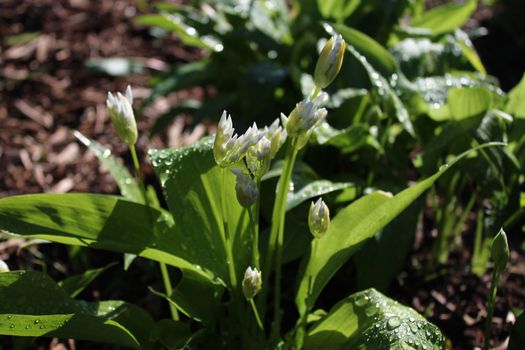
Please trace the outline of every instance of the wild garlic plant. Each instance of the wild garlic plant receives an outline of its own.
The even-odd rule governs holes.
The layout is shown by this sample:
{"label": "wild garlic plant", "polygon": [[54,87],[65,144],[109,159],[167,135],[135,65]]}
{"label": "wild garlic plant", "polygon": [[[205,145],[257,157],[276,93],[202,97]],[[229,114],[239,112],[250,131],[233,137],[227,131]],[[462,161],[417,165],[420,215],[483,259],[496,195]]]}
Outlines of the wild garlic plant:
{"label": "wild garlic plant", "polygon": [[[316,302],[327,283],[364,243],[382,229],[435,183],[438,178],[469,152],[464,153],[429,177],[395,195],[379,191],[368,194],[332,212],[321,198],[311,203],[309,212],[302,215],[311,236],[308,248],[301,253],[301,265],[297,272],[296,288],[290,298],[289,287],[284,292],[282,286],[293,282],[283,279],[285,223],[292,173],[300,150],[305,148],[316,127],[326,119],[328,113],[324,106],[329,96],[323,90],[335,79],[341,67],[346,45],[341,36],[335,34],[322,49],[313,77],[315,88],[286,115],[282,115],[268,126],[260,128],[254,123],[243,135],[236,134],[231,116],[225,111],[221,116],[215,138],[207,137],[193,145],[176,149],[149,150],[149,157],[162,187],[167,208],[162,208],[155,192],[144,184],[135,147],[138,136],[130,86],[125,93],[107,94],[108,113],[119,136],[129,146],[136,175],[132,176],[108,149],[78,133],[77,138],[94,152],[117,180],[122,196],[81,193],[14,196],[0,199],[0,229],[12,235],[124,253],[126,262],[139,256],[159,263],[165,292],[150,291],[170,302],[171,319],[154,320],[148,311],[123,301],[77,301],[78,295],[102,269],[69,278],[58,284],[43,273],[32,271],[11,271],[0,263],[0,334],[30,337],[44,336],[93,340],[138,349],[211,349],[317,349],[321,348],[380,349],[396,348],[429,349],[444,349],[444,338],[439,329],[413,310],[397,303],[371,288],[349,295],[327,311],[316,309]],[[262,180],[279,153],[283,158],[270,217],[265,220],[269,225],[269,232],[260,230]],[[284,297],[294,300],[298,316],[293,326],[283,325],[282,316],[291,308],[282,306]],[[172,283],[168,266],[179,270],[178,280]],[[490,143],[477,146],[475,150],[502,144]],[[301,202],[327,193],[317,192]]]}

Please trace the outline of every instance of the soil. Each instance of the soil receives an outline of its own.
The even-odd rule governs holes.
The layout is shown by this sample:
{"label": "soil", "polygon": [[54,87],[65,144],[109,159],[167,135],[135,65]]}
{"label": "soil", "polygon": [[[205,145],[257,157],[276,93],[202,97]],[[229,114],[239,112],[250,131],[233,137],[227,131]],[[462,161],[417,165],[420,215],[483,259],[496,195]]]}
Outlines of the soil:
{"label": "soil", "polygon": [[[190,61],[199,56],[199,52],[185,47],[173,37],[153,39],[147,29],[132,24],[138,11],[133,0],[98,1],[80,0],[2,0],[0,6],[0,197],[29,193],[49,192],[53,193],[78,192],[117,193],[116,184],[94,156],[75,140],[70,130],[77,130],[109,147],[114,154],[123,158],[127,165],[131,165],[131,157],[112,129],[105,111],[106,91],[123,91],[128,83],[132,85],[138,102],[149,95],[149,76],[169,63]],[[427,261],[431,229],[427,228],[424,235],[426,244],[416,245],[406,271],[399,278],[389,295],[421,312],[441,328],[450,339],[454,349],[471,349],[482,344],[482,333],[490,282],[490,270],[480,279],[469,270],[470,252],[465,246],[458,246],[447,263],[429,280],[418,267]],[[191,144],[208,131],[210,126],[200,125],[190,129],[190,118],[181,114],[161,135],[149,137],[148,130],[157,117],[185,97],[203,98],[206,94],[198,88],[162,98],[142,112],[138,124],[141,136],[138,143],[138,149],[148,180],[153,183],[154,178],[145,158],[145,149]],[[510,325],[516,320],[512,310],[525,308],[525,260],[521,240],[511,237],[512,254],[510,266],[503,276],[497,299],[493,329],[493,346],[505,350]],[[15,239],[0,242],[0,259],[7,260],[11,267],[42,269],[38,265],[40,250],[60,263],[54,264],[48,259],[50,273],[64,276],[69,270],[65,248],[37,246],[18,251],[25,241]],[[523,60],[510,65],[498,64],[492,48],[501,38],[488,35],[479,45],[483,62],[487,56],[489,72],[501,78],[507,90],[523,72]],[[113,77],[96,72],[86,66],[86,60],[107,57],[133,57],[145,63],[144,71]],[[46,349],[75,349],[75,341],[39,340],[33,348]],[[500,21],[492,19],[492,12],[477,13],[478,22],[495,28]],[[8,43],[16,34],[36,33],[32,40],[14,45]],[[156,276],[144,276],[148,263],[140,263],[134,273],[142,274],[141,283],[152,283]],[[116,259],[114,255],[104,253],[100,256],[90,255],[91,262],[102,263]],[[140,304],[154,303],[152,297],[138,295],[127,298]],[[125,285],[134,285],[128,276],[118,280]],[[90,295],[95,298],[101,296],[92,291]]]}

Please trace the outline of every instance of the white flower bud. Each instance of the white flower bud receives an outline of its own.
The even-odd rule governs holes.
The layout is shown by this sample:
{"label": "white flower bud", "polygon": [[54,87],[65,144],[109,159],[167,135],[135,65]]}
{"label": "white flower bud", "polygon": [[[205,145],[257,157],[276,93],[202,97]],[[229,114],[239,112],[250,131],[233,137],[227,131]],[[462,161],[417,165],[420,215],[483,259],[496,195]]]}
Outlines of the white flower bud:
{"label": "white flower bud", "polygon": [[213,148],[215,161],[221,167],[229,167],[243,158],[250,147],[256,144],[265,135],[259,131],[255,123],[242,135],[238,137],[236,134],[232,136],[234,131],[233,124],[230,116],[224,111],[219,122]]}
{"label": "white flower bud", "polygon": [[239,202],[243,207],[248,208],[256,202],[258,195],[258,189],[256,184],[252,178],[244,173],[238,169],[232,169],[232,171],[236,176],[236,182],[235,186],[236,196]]}
{"label": "white flower bud", "polygon": [[323,121],[327,113],[326,109],[319,107],[327,101],[328,97],[327,93],[321,92],[316,98],[312,99],[308,98],[298,103],[287,119],[286,128],[289,135],[296,136],[307,132]]}
{"label": "white flower bud", "polygon": [[263,136],[258,143],[254,145],[249,148],[246,154],[246,163],[251,173],[257,178],[259,178],[266,173],[269,169],[271,158],[271,141],[265,136]]}
{"label": "white flower bud", "polygon": [[261,290],[262,286],[262,273],[255,268],[248,267],[245,272],[244,277],[242,283],[242,287],[243,293],[246,299],[253,299],[256,294]]}
{"label": "white flower bud", "polygon": [[329,85],[335,78],[339,72],[342,65],[346,44],[341,35],[333,35],[326,43],[321,52],[315,68],[314,77],[314,82],[319,88],[323,89]]}
{"label": "white flower bud", "polygon": [[0,260],[0,273],[5,272],[9,272],[10,270],[7,264],[2,260]]}
{"label": "white flower bud", "polygon": [[321,238],[326,232],[328,228],[330,222],[330,218],[329,209],[322,199],[320,197],[315,204],[312,201],[310,208],[308,220],[309,227],[311,232],[316,239]]}
{"label": "white flower bud", "polygon": [[124,96],[120,92],[116,92],[116,96],[109,92],[107,97],[106,104],[110,118],[114,127],[116,130],[119,137],[125,142],[130,145],[134,145],[137,141],[138,133],[132,106],[133,99],[131,87],[128,85]]}
{"label": "white flower bud", "polygon": [[286,141],[287,135],[286,129],[279,125],[279,119],[275,119],[275,120],[266,131],[266,136],[270,141],[271,143],[270,158],[273,159],[277,153],[280,148],[284,143]]}

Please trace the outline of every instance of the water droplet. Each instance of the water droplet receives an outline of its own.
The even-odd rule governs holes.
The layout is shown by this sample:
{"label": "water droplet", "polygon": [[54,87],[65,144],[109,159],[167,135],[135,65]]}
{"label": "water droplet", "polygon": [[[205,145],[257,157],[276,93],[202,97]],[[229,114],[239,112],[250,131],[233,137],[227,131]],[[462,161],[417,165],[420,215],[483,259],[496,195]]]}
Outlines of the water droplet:
{"label": "water droplet", "polygon": [[43,325],[42,325],[38,328],[43,329],[46,327]]}
{"label": "water droplet", "polygon": [[417,328],[416,324],[412,323],[409,323],[409,327],[412,332],[412,333],[416,334],[418,330],[418,326]]}
{"label": "water droplet", "polygon": [[378,308],[376,308],[373,304],[365,309],[365,314],[369,317],[373,316],[378,313]]}
{"label": "water droplet", "polygon": [[7,318],[9,321],[12,317],[12,315],[8,315]]}
{"label": "water droplet", "polygon": [[107,149],[106,148],[102,154],[103,159],[104,158],[108,158],[111,154],[111,150]]}
{"label": "water droplet", "polygon": [[25,327],[26,330],[30,328],[29,324],[28,326],[27,324]]}
{"label": "water droplet", "polygon": [[40,321],[38,319],[34,321],[34,324],[38,324]]}
{"label": "water droplet", "polygon": [[356,306],[361,307],[365,305],[366,303],[367,305],[367,299],[365,297],[361,296],[359,297],[355,300],[355,302]]}
{"label": "water droplet", "polygon": [[401,325],[401,322],[399,318],[400,317],[394,316],[387,321],[387,327],[389,330],[393,330],[397,328]]}
{"label": "water droplet", "polygon": [[14,324],[10,324],[10,328],[12,329],[16,327],[15,326]]}

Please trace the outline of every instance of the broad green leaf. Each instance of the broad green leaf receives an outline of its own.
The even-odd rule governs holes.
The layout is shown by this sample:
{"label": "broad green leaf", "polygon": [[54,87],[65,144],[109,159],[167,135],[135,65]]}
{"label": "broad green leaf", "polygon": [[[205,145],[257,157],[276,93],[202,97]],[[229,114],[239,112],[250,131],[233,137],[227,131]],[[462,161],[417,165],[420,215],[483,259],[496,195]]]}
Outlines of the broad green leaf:
{"label": "broad green leaf", "polygon": [[17,336],[69,338],[109,343],[137,349],[146,349],[150,347],[149,333],[154,324],[150,315],[139,307],[120,301],[89,302],[74,300],[60,287],[45,274],[34,271],[14,271],[0,274],[0,334]]}
{"label": "broad green leaf", "polygon": [[433,34],[436,35],[451,32],[460,27],[469,19],[472,13],[476,10],[477,4],[477,0],[468,0],[463,3],[450,3],[436,7],[426,12],[421,16],[412,21],[412,26],[431,29]]}
{"label": "broad green leaf", "polygon": [[304,202],[312,198],[343,189],[350,187],[355,187],[354,183],[344,182],[332,182],[328,180],[317,180],[307,184],[299,189],[289,193],[287,199],[286,210],[290,210]]}
{"label": "broad green leaf", "polygon": [[451,166],[474,150],[486,147],[505,145],[501,143],[489,143],[477,147],[463,153],[450,163],[441,167],[435,174],[413,186],[406,189],[395,196],[382,192],[375,192],[359,199],[340,211],[333,219],[326,234],[318,242],[316,250],[311,249],[299,286],[296,298],[296,304],[301,315],[305,313],[308,308],[312,306],[324,287],[335,273],[361,246],[367,240],[396,217],[436,181]]}
{"label": "broad green leaf", "polygon": [[448,91],[448,103],[451,115],[454,119],[459,120],[480,115],[486,112],[492,105],[492,96],[486,88],[480,87],[466,87],[464,88],[453,88]]}
{"label": "broad green leaf", "polygon": [[389,82],[381,75],[377,72],[362,54],[351,45],[349,43],[346,48],[356,57],[366,70],[373,88],[379,97],[380,102],[383,104],[384,109],[388,112],[391,110],[395,115],[404,128],[410,135],[415,136],[415,131],[406,109],[394,90],[390,86]]}
{"label": "broad green leaf", "polygon": [[386,291],[392,281],[403,269],[405,265],[412,246],[420,213],[422,208],[423,200],[417,200],[412,204],[388,225],[371,239],[355,254],[354,261],[356,266],[357,278],[357,287],[359,290],[372,287],[382,291]]}
{"label": "broad green leaf", "polygon": [[522,312],[520,316],[517,318],[516,322],[512,327],[510,331],[510,337],[508,350],[520,350],[525,348],[525,312]]}
{"label": "broad green leaf", "polygon": [[371,288],[354,294],[341,301],[309,331],[305,339],[304,350],[325,348],[330,349],[357,349],[361,350],[368,349],[372,350],[381,349],[424,349],[445,350],[445,339],[440,330],[411,308],[404,306]]}
{"label": "broad green leaf", "polygon": [[327,144],[339,148],[344,153],[352,153],[366,144],[369,133],[367,129],[362,125],[353,125],[347,128],[340,130],[334,128],[325,122],[314,129],[314,134],[317,141],[320,145]]}
{"label": "broad green leaf", "polygon": [[108,170],[116,181],[122,195],[129,200],[140,203],[144,203],[140,188],[135,179],[121,162],[119,159],[112,155],[112,153],[110,149],[103,146],[97,142],[86,137],[78,131],[74,130],[73,133],[76,138],[93,152],[99,160]]}
{"label": "broad green leaf", "polygon": [[209,50],[212,51],[220,44],[217,41],[207,37],[200,37],[196,29],[186,24],[182,16],[176,14],[162,13],[160,14],[148,14],[137,17],[134,22],[137,24],[148,26],[159,27],[172,32],[176,33],[182,42],[187,45]]}
{"label": "broad green leaf", "polygon": [[464,56],[469,62],[475,70],[476,69],[480,73],[486,75],[487,72],[476,50],[467,33],[459,29],[455,31],[455,36],[458,44],[462,51]]}
{"label": "broad green leaf", "polygon": [[169,319],[163,319],[156,323],[151,333],[151,340],[160,343],[165,347],[170,350],[186,349],[194,336],[194,335],[191,331],[189,324],[184,322],[176,321]]}
{"label": "broad green leaf", "polygon": [[190,260],[191,256],[185,253],[188,249],[178,237],[185,234],[184,229],[175,229],[172,219],[168,213],[114,196],[91,194],[31,194],[0,199],[0,230],[26,237],[38,238],[60,243],[134,254],[157,261],[176,266],[184,270],[192,270],[208,282],[215,281],[216,276]]}
{"label": "broad green leaf", "polygon": [[348,44],[354,47],[360,54],[364,56],[374,69],[384,76],[389,77],[397,71],[396,63],[394,58],[386,48],[367,35],[355,29],[346,26],[342,24],[331,24],[334,30],[328,30],[331,35],[334,32],[342,35],[346,42]]}
{"label": "broad green leaf", "polygon": [[508,97],[508,101],[506,107],[506,111],[511,114],[518,118],[525,118],[525,73],[521,80],[518,85],[517,85],[509,92]]}
{"label": "broad green leaf", "polygon": [[332,18],[336,19],[338,23],[343,21],[349,16],[360,6],[361,0],[317,0],[317,4],[321,13],[323,18],[327,19]]}
{"label": "broad green leaf", "polygon": [[102,268],[96,269],[86,270],[83,274],[71,276],[59,282],[58,285],[64,289],[73,299],[84,290],[90,283],[104,272],[116,264],[117,263],[112,263]]}
{"label": "broad green leaf", "polygon": [[[164,190],[168,205],[175,221],[175,225],[181,227],[181,234],[177,241],[183,248],[182,257],[195,263],[200,267],[213,271],[225,282],[229,284],[230,280],[226,255],[227,244],[223,239],[224,231],[224,221],[227,221],[228,233],[236,261],[231,262],[235,267],[238,281],[250,263],[251,255],[250,245],[251,233],[248,224],[249,220],[247,211],[237,202],[235,192],[235,177],[229,169],[221,169],[215,163],[212,150],[213,138],[208,137],[189,147],[174,149],[151,150],[149,154],[154,168]],[[226,220],[223,220],[223,202],[226,207]]]}

